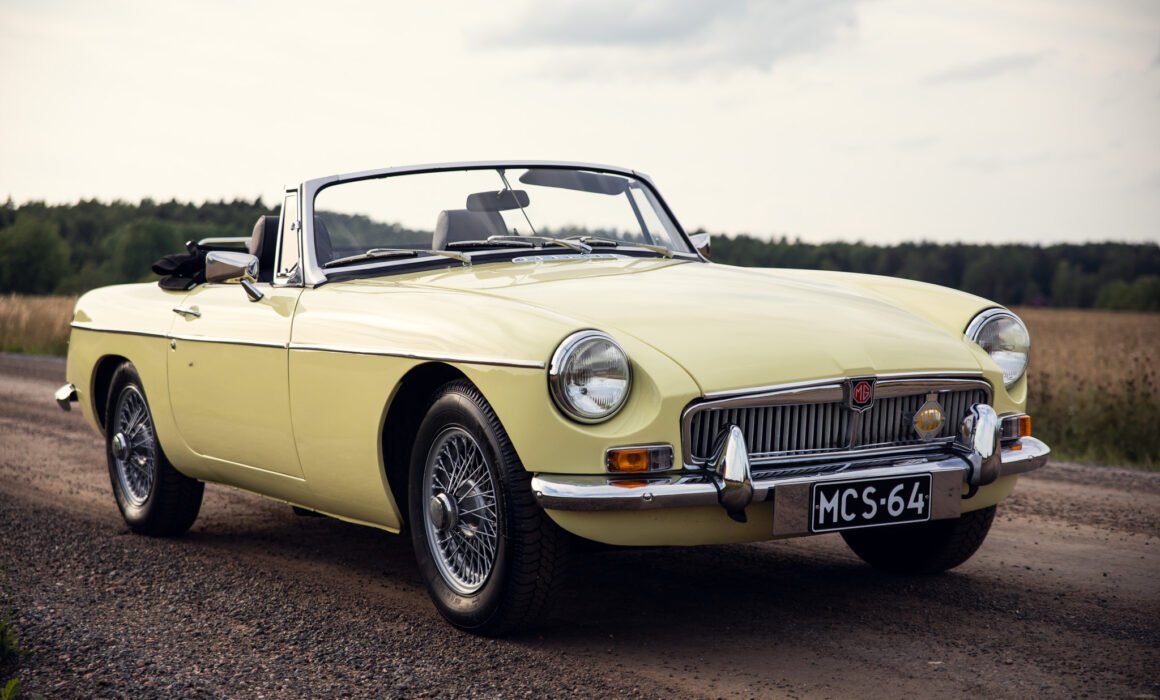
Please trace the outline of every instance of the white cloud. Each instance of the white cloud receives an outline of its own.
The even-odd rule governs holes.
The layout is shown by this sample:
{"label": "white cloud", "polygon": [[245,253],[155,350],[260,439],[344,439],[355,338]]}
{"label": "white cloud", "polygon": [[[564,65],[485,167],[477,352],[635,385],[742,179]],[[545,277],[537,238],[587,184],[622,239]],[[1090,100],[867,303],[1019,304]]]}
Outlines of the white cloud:
{"label": "white cloud", "polygon": [[555,48],[566,54],[549,68],[573,78],[607,79],[611,76],[666,73],[674,77],[747,68],[767,72],[776,62],[797,55],[823,50],[845,35],[852,36],[857,28],[857,0],[716,0],[647,0],[630,4],[615,0],[571,1],[537,4],[515,22],[483,31],[478,39],[480,46],[508,50]]}
{"label": "white cloud", "polygon": [[922,82],[928,85],[936,85],[980,81],[1029,70],[1041,62],[1045,58],[1046,52],[1025,52],[1007,54],[956,66],[926,76]]}

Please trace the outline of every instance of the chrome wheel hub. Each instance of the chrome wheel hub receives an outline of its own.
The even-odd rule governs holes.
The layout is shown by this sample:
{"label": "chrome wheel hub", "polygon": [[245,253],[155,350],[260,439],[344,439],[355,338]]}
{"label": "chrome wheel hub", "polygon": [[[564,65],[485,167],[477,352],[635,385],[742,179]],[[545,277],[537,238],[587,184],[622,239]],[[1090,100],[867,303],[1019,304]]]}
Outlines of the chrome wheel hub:
{"label": "chrome wheel hub", "polygon": [[465,595],[475,593],[484,586],[494,566],[498,552],[499,517],[495,483],[492,474],[492,468],[475,438],[460,427],[447,427],[434,441],[427,457],[423,480],[424,498],[428,505],[424,526],[425,533],[433,558],[443,580],[457,593]]}
{"label": "chrome wheel hub", "polygon": [[442,535],[446,533],[458,525],[458,512],[455,504],[446,493],[439,493],[430,500],[430,514],[431,522]]}
{"label": "chrome wheel hub", "polygon": [[112,438],[112,448],[115,459],[124,460],[129,457],[129,448],[127,439],[123,433],[119,432]]}
{"label": "chrome wheel hub", "polygon": [[150,495],[156,478],[156,439],[153,425],[144,397],[136,386],[130,385],[123,389],[118,401],[112,429],[114,434],[110,439],[110,450],[113,462],[113,469],[121,491],[129,503],[135,506],[142,506]]}

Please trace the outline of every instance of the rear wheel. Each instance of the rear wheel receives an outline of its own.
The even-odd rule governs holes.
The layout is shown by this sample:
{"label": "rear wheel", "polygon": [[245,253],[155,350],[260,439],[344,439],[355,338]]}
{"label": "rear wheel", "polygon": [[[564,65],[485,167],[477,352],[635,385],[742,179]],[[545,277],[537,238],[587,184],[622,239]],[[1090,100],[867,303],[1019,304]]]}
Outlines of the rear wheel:
{"label": "rear wheel", "polygon": [[467,381],[446,384],[437,394],[420,425],[412,455],[409,501],[410,527],[418,564],[437,609],[455,627],[478,634],[498,635],[531,627],[546,615],[564,562],[566,538],[535,503],[530,490],[530,475],[524,469],[495,414],[479,392]]}
{"label": "rear wheel", "polygon": [[962,514],[959,518],[902,526],[844,531],[842,535],[848,546],[862,559],[869,564],[886,571],[907,574],[936,574],[956,567],[967,561],[979,548],[987,536],[995,515],[996,506]]}
{"label": "rear wheel", "polygon": [[106,411],[106,444],[108,465],[114,496],[125,521],[133,531],[146,535],[171,536],[184,533],[197,518],[205,485],[180,473],[169,463],[160,446],[140,376],[132,363],[123,363],[113,375]]}

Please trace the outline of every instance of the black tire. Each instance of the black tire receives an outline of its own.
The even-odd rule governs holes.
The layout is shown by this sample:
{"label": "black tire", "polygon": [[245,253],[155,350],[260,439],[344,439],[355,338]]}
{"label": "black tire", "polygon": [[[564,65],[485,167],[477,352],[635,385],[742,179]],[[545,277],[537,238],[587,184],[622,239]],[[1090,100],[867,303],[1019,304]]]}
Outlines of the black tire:
{"label": "black tire", "polygon": [[[530,489],[531,475],[524,469],[499,420],[478,390],[468,381],[454,381],[442,387],[433,398],[418,430],[410,464],[409,525],[418,564],[436,608],[454,627],[480,635],[495,636],[529,629],[546,617],[566,560],[567,538],[536,504]],[[455,472],[456,460],[463,468]]]}
{"label": "black tire", "polygon": [[995,515],[996,506],[966,513],[958,518],[911,525],[846,531],[841,534],[848,546],[865,562],[877,568],[894,573],[926,575],[940,573],[963,564],[978,550],[987,536]]}
{"label": "black tire", "polygon": [[167,459],[159,443],[141,379],[133,364],[126,362],[117,369],[112,379],[106,410],[106,453],[114,497],[125,521],[133,532],[154,536],[175,536],[186,532],[197,518],[203,496],[204,484],[177,471]]}

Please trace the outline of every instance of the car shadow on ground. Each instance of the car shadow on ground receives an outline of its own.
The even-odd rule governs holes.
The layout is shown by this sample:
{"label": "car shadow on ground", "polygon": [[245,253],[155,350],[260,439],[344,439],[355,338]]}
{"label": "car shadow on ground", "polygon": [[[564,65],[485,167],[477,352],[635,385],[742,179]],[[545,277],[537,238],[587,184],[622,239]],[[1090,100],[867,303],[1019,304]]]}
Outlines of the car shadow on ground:
{"label": "car shadow on ground", "polygon": [[[785,543],[636,549],[575,547],[552,616],[533,632],[512,637],[512,642],[542,645],[547,638],[564,645],[606,643],[613,639],[646,641],[650,636],[688,633],[708,640],[712,634],[768,635],[772,629],[822,632],[871,626],[888,619],[891,606],[946,608],[948,600],[970,605],[979,600],[1004,608],[987,576],[973,576],[969,566],[944,575],[912,578],[881,573],[859,562],[833,535]],[[414,560],[409,534],[395,535],[325,517],[302,517],[280,504],[259,500],[253,513],[206,518],[185,537],[187,545],[237,557],[257,557],[255,568],[268,566],[291,576],[304,572],[313,580],[342,585],[353,578],[389,586],[419,607],[434,614]],[[382,599],[379,605],[392,606],[391,599]]]}

